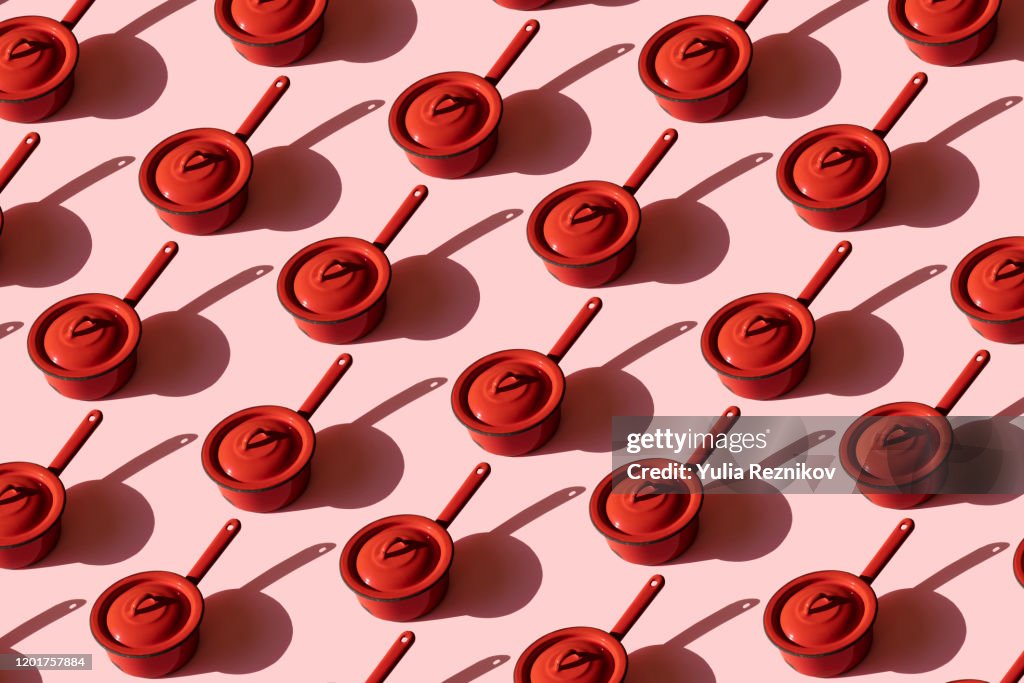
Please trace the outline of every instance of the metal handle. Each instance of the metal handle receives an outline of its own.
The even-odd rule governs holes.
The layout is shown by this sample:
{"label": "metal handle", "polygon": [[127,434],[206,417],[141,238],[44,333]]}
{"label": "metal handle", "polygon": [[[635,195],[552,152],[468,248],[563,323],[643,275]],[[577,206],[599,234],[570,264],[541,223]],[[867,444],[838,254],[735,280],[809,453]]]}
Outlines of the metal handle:
{"label": "metal handle", "polygon": [[890,561],[913,531],[915,526],[912,519],[906,518],[900,522],[871,560],[861,575],[861,579],[870,585]]}
{"label": "metal handle", "polygon": [[591,323],[601,309],[603,304],[601,299],[597,297],[589,299],[548,353],[548,357],[555,363],[559,363]]}
{"label": "metal handle", "polygon": [[941,399],[936,406],[936,411],[943,415],[948,415],[956,404],[977,378],[990,360],[990,353],[985,350],[981,350],[976,353]]}
{"label": "metal handle", "polygon": [[674,129],[667,129],[660,136],[624,184],[624,189],[631,194],[635,194],[673,146],[678,138],[678,132]]}
{"label": "metal handle", "polygon": [[194,584],[198,584],[205,576],[213,565],[240,531],[241,525],[240,521],[236,519],[230,519],[221,529],[185,578]]}
{"label": "metal handle", "polygon": [[306,419],[310,419],[315,412],[341,379],[351,367],[353,360],[351,355],[343,352],[333,363],[302,405],[297,412]]}
{"label": "metal handle", "polygon": [[437,518],[438,524],[447,529],[488,477],[491,471],[490,465],[486,463],[479,463]]}
{"label": "metal handle", "polygon": [[41,139],[38,133],[31,131],[13,151],[11,155],[0,169],[0,193],[4,190],[23,165],[39,145]]}
{"label": "metal handle", "polygon": [[178,244],[172,241],[164,244],[133,286],[125,296],[124,301],[134,308],[136,307],[143,297],[174,258],[178,251]]}
{"label": "metal handle", "polygon": [[384,656],[380,662],[367,679],[365,683],[383,683],[411,648],[415,641],[415,634],[410,631],[404,631],[397,639]]}
{"label": "metal handle", "polygon": [[69,30],[73,30],[80,21],[86,12],[94,2],[94,0],[77,0],[60,22]]}
{"label": "metal handle", "polygon": [[88,440],[102,421],[104,415],[98,410],[91,410],[85,417],[53,460],[48,469],[59,477],[70,462]]}
{"label": "metal handle", "polygon": [[428,195],[428,187],[418,184],[406,198],[375,240],[374,244],[383,251],[389,246],[398,234],[416,212]]}
{"label": "metal handle", "polygon": [[820,293],[824,286],[829,282],[852,251],[852,244],[847,241],[842,241],[835,247],[798,297],[798,301],[804,305],[809,307],[813,301]]}
{"label": "metal handle", "polygon": [[921,71],[914,75],[876,125],[874,131],[878,136],[884,139],[924,88],[928,80],[928,76]]}
{"label": "metal handle", "polygon": [[279,76],[272,84],[236,132],[236,136],[244,142],[248,141],[258,127],[266,118],[288,89],[290,85],[290,79],[285,76]]}
{"label": "metal handle", "polygon": [[750,0],[737,17],[734,22],[743,29],[747,29],[750,24],[756,17],[767,3],[768,0]]}
{"label": "metal handle", "polygon": [[485,79],[496,86],[540,30],[540,25],[538,21],[532,19],[526,22],[486,75]]}
{"label": "metal handle", "polygon": [[696,449],[686,463],[689,466],[693,466],[703,463],[713,453],[718,437],[729,432],[741,415],[740,409],[736,406],[729,406],[722,414],[712,427],[710,433],[712,437],[711,444],[708,445],[702,441],[701,446]]}
{"label": "metal handle", "polygon": [[662,575],[654,575],[648,581],[610,632],[610,635],[620,641],[624,638],[660,592],[664,586],[665,580]]}

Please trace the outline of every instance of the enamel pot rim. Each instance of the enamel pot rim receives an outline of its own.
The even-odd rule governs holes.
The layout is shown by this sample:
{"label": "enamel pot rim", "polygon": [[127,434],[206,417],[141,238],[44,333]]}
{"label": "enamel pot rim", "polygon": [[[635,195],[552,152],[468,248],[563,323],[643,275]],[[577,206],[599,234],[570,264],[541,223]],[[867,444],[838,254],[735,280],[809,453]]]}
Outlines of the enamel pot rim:
{"label": "enamel pot rim", "polygon": [[[603,180],[587,180],[569,184],[555,190],[543,198],[536,206],[528,219],[527,230],[528,241],[533,252],[546,262],[559,266],[574,268],[592,266],[614,258],[629,246],[637,237],[642,219],[642,210],[634,195],[622,186],[612,182]],[[552,210],[560,204],[581,193],[601,194],[626,209],[626,221],[621,233],[613,242],[593,253],[573,257],[564,255],[552,249],[544,235],[545,222]]]}
{"label": "enamel pot rim", "polygon": [[1004,248],[1013,247],[1024,250],[1024,236],[1008,236],[989,241],[975,248],[959,262],[951,277],[951,296],[958,309],[968,317],[985,323],[998,324],[1009,324],[1024,320],[1024,306],[1018,310],[1000,313],[991,312],[976,305],[968,293],[968,282],[972,273],[982,260]]}
{"label": "enamel pot rim", "polygon": [[698,519],[704,500],[704,488],[699,478],[675,481],[687,489],[686,493],[671,493],[665,495],[687,495],[687,504],[678,518],[669,525],[648,534],[632,534],[621,531],[612,524],[607,513],[607,501],[612,492],[613,483],[625,474],[630,465],[648,463],[677,462],[666,458],[647,458],[620,467],[604,477],[595,488],[589,503],[589,513],[592,524],[602,536],[616,543],[635,546],[652,545],[666,540],[678,534]]}
{"label": "enamel pot rim", "polygon": [[[205,610],[205,601],[199,588],[187,578],[176,573],[163,570],[152,570],[133,574],[119,580],[106,589],[94,603],[90,616],[90,629],[96,642],[108,652],[117,656],[129,658],[147,658],[159,656],[178,648],[199,629]],[[111,636],[106,623],[112,602],[134,586],[144,582],[152,582],[164,584],[180,591],[189,604],[190,612],[187,620],[173,636],[148,646],[136,647],[125,646]]]}
{"label": "enamel pot rim", "polygon": [[1015,551],[1014,564],[1014,574],[1021,586],[1024,586],[1024,540],[1022,540]]}
{"label": "enamel pot rim", "polygon": [[0,21],[0,36],[19,23],[22,29],[27,28],[49,33],[60,42],[65,52],[65,59],[60,68],[44,82],[14,93],[0,93],[0,102],[16,104],[29,102],[46,96],[58,89],[73,76],[80,57],[79,43],[74,33],[60,22],[52,18],[38,15],[26,15]]}
{"label": "enamel pot rim", "polygon": [[[466,71],[448,71],[434,74],[421,78],[405,89],[396,99],[389,112],[388,123],[391,136],[404,151],[415,156],[436,159],[460,156],[483,144],[498,129],[503,113],[503,103],[502,98],[496,87],[483,77]],[[470,137],[452,144],[436,147],[428,147],[415,141],[409,133],[405,124],[405,119],[411,104],[424,92],[443,84],[451,84],[476,91],[487,102],[488,110],[486,118],[480,128]]]}
{"label": "enamel pot rim", "polygon": [[[392,277],[392,269],[390,261],[385,252],[373,243],[362,238],[346,236],[327,238],[310,244],[302,248],[290,258],[281,269],[277,284],[277,299],[289,314],[305,322],[315,324],[329,324],[345,322],[360,317],[385,297],[389,289]],[[356,305],[326,313],[320,313],[311,310],[300,304],[294,290],[295,279],[300,269],[310,260],[316,257],[322,252],[332,248],[344,248],[349,251],[358,252],[373,262],[377,275],[377,279],[367,296]]]}
{"label": "enamel pot rim", "polygon": [[6,538],[0,538],[0,552],[11,550],[34,542],[47,533],[55,524],[59,523],[66,506],[66,490],[59,476],[55,474],[46,467],[28,461],[14,461],[0,464],[0,472],[13,470],[15,474],[33,478],[47,488],[51,498],[51,504],[45,515],[31,528],[25,531]]}
{"label": "enamel pot rim", "polygon": [[[697,15],[677,20],[659,29],[644,45],[639,56],[638,69],[641,80],[645,87],[657,97],[676,102],[698,102],[718,96],[735,86],[748,72],[753,58],[753,44],[747,31],[734,21],[718,15]],[[690,29],[696,27],[711,27],[729,35],[736,43],[738,50],[738,57],[736,63],[727,75],[718,82],[710,86],[684,93],[671,88],[658,78],[654,63],[665,42],[683,30]]]}
{"label": "enamel pot rim", "polygon": [[[871,586],[861,577],[842,570],[819,570],[802,575],[788,582],[773,595],[766,607],[763,620],[764,631],[771,642],[780,650],[790,655],[810,658],[831,656],[852,647],[871,631],[877,618],[878,608],[877,596]],[[855,629],[836,641],[817,646],[804,646],[790,640],[783,632],[779,620],[789,600],[799,592],[817,583],[842,581],[854,589],[860,598],[864,611]]]}
{"label": "enamel pot rim", "polygon": [[[246,188],[252,177],[254,164],[252,153],[247,143],[235,134],[223,129],[208,127],[201,127],[180,131],[160,141],[144,158],[139,170],[139,186],[146,200],[158,210],[177,215],[189,215],[206,213],[229,203]],[[228,187],[207,199],[193,202],[178,203],[165,197],[159,188],[156,178],[157,171],[165,157],[183,144],[193,144],[197,142],[222,145],[230,149],[239,165],[236,175]]]}
{"label": "enamel pot rim", "polygon": [[[513,674],[514,682],[519,683],[531,683],[529,676],[530,669],[540,655],[565,640],[584,640],[607,651],[613,663],[613,670],[607,678],[601,679],[602,683],[621,683],[625,680],[628,669],[628,654],[621,642],[610,633],[592,626],[574,626],[556,630],[542,636],[531,643],[517,661]],[[592,678],[584,680],[597,680]]]}
{"label": "enamel pot rim", "polygon": [[905,11],[907,0],[889,0],[887,13],[890,22],[894,29],[907,41],[929,46],[937,46],[952,45],[972,38],[985,29],[998,18],[998,14],[1003,0],[988,0],[984,11],[972,22],[953,32],[932,34],[923,32],[912,26],[906,16]]}
{"label": "enamel pot rim", "polygon": [[[932,406],[917,402],[895,402],[879,406],[864,414],[849,426],[843,436],[840,445],[840,461],[844,470],[861,485],[874,489],[885,490],[899,490],[925,479],[945,465],[954,443],[953,431],[948,419]],[[941,426],[940,442],[936,446],[924,465],[901,476],[886,478],[879,477],[868,472],[857,459],[856,448],[859,439],[867,427],[875,421],[871,418],[900,415],[930,418],[932,423]]]}
{"label": "enamel pot rim", "polygon": [[[410,599],[430,590],[447,576],[454,558],[454,541],[449,531],[436,520],[417,514],[399,514],[381,518],[366,525],[353,534],[342,550],[340,561],[340,572],[345,583],[359,598],[377,602],[395,602]],[[429,536],[438,544],[438,557],[435,565],[428,574],[414,583],[398,590],[376,590],[367,585],[361,578],[355,566],[360,553],[366,544],[381,533],[396,525],[411,526]]]}
{"label": "enamel pot rim", "polygon": [[[70,296],[57,302],[49,307],[36,318],[27,336],[27,344],[30,357],[37,368],[47,375],[64,380],[83,381],[104,375],[116,369],[131,358],[137,349],[141,338],[142,329],[141,320],[135,309],[124,300],[113,295],[98,293],[87,293]],[[118,352],[100,364],[78,370],[72,370],[59,366],[51,360],[45,348],[45,337],[47,331],[57,318],[81,306],[98,306],[111,310],[126,323],[127,335],[122,346]]]}
{"label": "enamel pot rim", "polygon": [[282,31],[269,34],[253,34],[242,29],[232,17],[231,6],[239,0],[216,0],[214,8],[215,16],[218,26],[224,34],[236,42],[259,47],[270,47],[286,43],[299,38],[312,29],[324,17],[328,4],[328,0],[311,0],[310,12],[298,23]]}
{"label": "enamel pot rim", "polygon": [[[314,454],[316,446],[316,434],[308,419],[295,410],[280,405],[259,405],[239,410],[221,420],[208,434],[203,444],[201,457],[204,470],[208,476],[222,488],[243,493],[257,493],[274,489],[286,484],[299,475],[309,464]],[[298,453],[293,461],[284,469],[262,479],[251,481],[242,481],[234,478],[227,474],[220,462],[219,455],[219,447],[223,440],[230,432],[246,422],[265,419],[272,417],[287,422],[299,431]]]}
{"label": "enamel pot rim", "polygon": [[[815,129],[803,135],[795,141],[783,152],[777,165],[776,178],[779,189],[790,202],[808,211],[837,211],[848,208],[867,200],[872,194],[885,184],[891,169],[891,153],[885,140],[872,130],[856,124],[834,124]],[[794,179],[794,169],[804,153],[812,146],[836,136],[851,137],[859,137],[875,154],[876,166],[873,174],[859,189],[846,195],[832,199],[822,200],[812,198],[800,191]]]}
{"label": "enamel pot rim", "polygon": [[[459,422],[470,431],[489,436],[509,436],[529,431],[543,422],[559,409],[564,399],[566,388],[565,376],[559,365],[545,354],[529,349],[506,349],[489,354],[477,360],[461,373],[453,385],[451,400],[452,409]],[[551,381],[552,390],[545,404],[532,415],[521,420],[503,425],[494,425],[486,423],[476,417],[470,409],[468,399],[470,390],[475,382],[483,372],[503,363],[536,361]]]}
{"label": "enamel pot rim", "polygon": [[[763,292],[748,295],[735,299],[716,311],[704,326],[701,337],[701,351],[707,363],[720,374],[738,379],[753,380],[768,378],[786,371],[798,363],[809,352],[815,338],[816,328],[814,317],[807,306],[796,299],[784,294],[773,292]],[[750,369],[739,368],[732,365],[723,358],[719,348],[719,335],[724,324],[738,313],[747,308],[767,303],[777,305],[795,313],[800,325],[800,337],[793,349],[782,358],[770,364]]]}

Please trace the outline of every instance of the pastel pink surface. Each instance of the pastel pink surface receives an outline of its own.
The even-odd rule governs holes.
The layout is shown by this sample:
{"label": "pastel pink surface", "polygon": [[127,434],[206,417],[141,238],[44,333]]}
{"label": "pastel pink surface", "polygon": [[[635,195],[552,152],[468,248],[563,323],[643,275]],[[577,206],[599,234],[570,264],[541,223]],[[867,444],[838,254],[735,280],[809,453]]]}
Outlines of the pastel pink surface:
{"label": "pastel pink surface", "polygon": [[[453,181],[423,179],[387,134],[387,108],[420,75],[452,69],[483,72],[525,16],[489,1],[379,0],[384,9],[365,19],[353,0],[333,1],[323,41],[307,63],[287,68],[292,90],[251,140],[256,166],[248,209],[233,228],[214,236],[178,235],[160,222],[137,188],[137,164],[154,143],[180,129],[206,125],[235,130],[275,72],[240,60],[204,2],[189,3],[134,38],[113,35],[160,1],[97,2],[75,32],[83,46],[76,92],[57,120],[37,124],[44,143],[1,197],[7,221],[0,239],[0,336],[11,320],[26,325],[0,339],[4,440],[2,459],[47,463],[61,443],[55,427],[77,418],[83,407],[51,390],[26,356],[25,336],[33,318],[56,299],[83,291],[123,293],[160,243],[176,238],[181,252],[139,307],[144,329],[138,371],[126,389],[104,403],[105,425],[63,480],[70,493],[62,540],[42,567],[3,574],[2,634],[62,601],[80,597],[89,603],[10,647],[24,653],[93,653],[92,672],[44,672],[47,683],[124,681],[88,633],[88,608],[104,587],[123,575],[154,568],[186,573],[209,530],[238,513],[246,528],[202,584],[208,607],[198,654],[179,675],[201,681],[360,681],[402,629],[369,616],[352,597],[336,572],[339,550],[351,533],[385,514],[439,512],[454,481],[483,458],[448,408],[451,383],[473,359],[501,347],[547,349],[588,294],[552,279],[527,245],[525,221],[537,201],[559,186],[591,177],[617,182],[659,131],[675,123],[646,92],[635,70],[639,45],[682,12],[736,15],[744,2],[555,2],[536,15],[544,29],[500,85],[507,105],[497,154],[479,176]],[[417,642],[388,682],[508,681],[521,650],[548,631],[574,624],[610,628],[649,570],[620,561],[590,524],[585,500],[610,467],[602,411],[711,416],[735,400],[700,356],[699,327],[726,301],[759,290],[795,294],[836,238],[802,224],[774,183],[774,165],[787,144],[812,128],[842,121],[873,126],[889,97],[922,65],[888,24],[883,6],[866,1],[807,36],[790,37],[789,77],[772,77],[769,60],[788,33],[816,13],[805,0],[772,0],[751,29],[755,50],[748,97],[726,121],[681,127],[679,143],[637,195],[645,217],[632,270],[601,293],[605,310],[562,364],[568,380],[562,427],[541,456],[513,460],[490,456],[492,478],[452,527],[453,538],[479,541],[455,560],[448,598],[429,619],[414,625]],[[887,140],[895,155],[887,203],[872,224],[886,227],[849,233],[857,250],[813,306],[819,329],[810,376],[792,396],[771,403],[741,402],[744,414],[858,414],[889,400],[936,401],[979,340],[949,298],[949,275],[962,256],[984,241],[1018,232],[1019,176],[1013,172],[1024,108],[1014,105],[944,145],[930,139],[986,105],[1019,94],[1021,14],[1005,6],[997,41],[981,63],[957,69],[927,68],[931,84]],[[761,630],[760,614],[773,591],[800,573],[829,568],[859,571],[898,515],[851,495],[706,501],[700,535],[682,564],[665,566],[666,590],[624,642],[636,676],[651,676],[655,661],[680,661],[719,680],[796,680]],[[395,274],[384,322],[367,340],[345,346],[357,363],[311,421],[319,436],[310,489],[293,507],[272,516],[236,512],[201,471],[201,439],[225,414],[256,403],[298,405],[337,350],[301,335],[275,297],[276,274],[287,256],[310,242],[341,234],[372,240],[398,197],[422,181],[432,192],[412,226],[388,250]],[[931,607],[967,640],[931,644],[914,660],[901,659],[881,624],[858,679],[882,683],[928,668],[928,680],[997,679],[1021,647],[1004,617],[1024,609],[1024,593],[1011,574],[1012,547],[937,589],[960,611]],[[916,584],[986,543],[1019,541],[1023,499],[996,507],[961,503],[915,510],[916,534],[875,585],[879,597]],[[89,546],[106,542],[74,523],[74,485],[103,478],[134,457],[181,433],[199,437],[126,479],[152,511],[136,506],[117,537],[150,540],[133,557],[102,566]],[[1024,360],[1024,347],[992,345],[993,364],[956,408],[956,415],[992,414],[1015,404],[1022,393],[1009,379]],[[135,83],[167,69],[167,87],[152,107],[130,118],[112,118],[133,108],[87,64],[90,38],[105,60],[117,53],[157,71],[110,66],[105,78]],[[745,598],[761,603],[672,654],[652,650],[718,609]],[[83,173],[121,154],[136,160],[62,201],[63,209],[27,207]],[[481,537],[538,501],[571,485],[588,490],[507,536]],[[327,542],[338,546],[257,591],[235,591],[304,548]],[[587,58],[622,42],[638,46],[554,93],[544,84]],[[848,312],[898,280],[934,264],[947,269],[873,311]],[[703,197],[683,194],[714,173],[755,153],[764,161]],[[263,264],[274,269],[208,306],[188,304],[233,276]],[[444,258],[423,256],[483,220],[518,214]],[[391,413],[373,408],[431,377],[447,382]],[[624,351],[685,320],[699,325],[638,356]],[[858,328],[886,343],[884,352],[839,351],[834,343],[852,345]],[[816,64],[814,84],[801,98],[786,91],[806,63]],[[528,127],[547,105],[560,113],[558,134]],[[349,124],[322,139],[307,133],[352,107]],[[31,0],[0,4],[2,18],[43,11]],[[22,139],[28,128],[0,121],[0,148]],[[47,227],[46,217],[71,211],[88,226]],[[729,514],[759,519],[761,533],[745,532]],[[447,284],[429,297],[415,275]],[[453,21],[476,28],[451,39]],[[442,301],[450,307],[435,317],[423,312]],[[59,15],[69,4],[53,2],[44,13]],[[720,538],[755,534],[736,547]],[[914,193],[936,203],[914,209]],[[259,648],[239,651],[245,633]],[[594,396],[618,395],[609,409]],[[518,571],[497,572],[505,557]]]}

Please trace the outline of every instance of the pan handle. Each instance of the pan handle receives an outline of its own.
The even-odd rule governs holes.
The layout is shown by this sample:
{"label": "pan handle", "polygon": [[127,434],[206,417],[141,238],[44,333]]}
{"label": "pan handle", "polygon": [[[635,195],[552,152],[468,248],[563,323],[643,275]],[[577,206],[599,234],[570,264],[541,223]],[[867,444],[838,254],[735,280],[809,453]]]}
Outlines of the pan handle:
{"label": "pan handle", "polygon": [[238,519],[229,519],[187,575],[186,579],[197,586],[213,565],[219,558],[237,535],[242,525]]}
{"label": "pan handle", "polygon": [[905,518],[897,526],[863,571],[860,578],[869,585],[873,582],[914,530],[915,525],[913,519]]}
{"label": "pan handle", "polygon": [[746,30],[750,24],[756,17],[768,2],[768,0],[750,0],[737,17],[734,22],[741,28]]}
{"label": "pan handle", "polygon": [[77,0],[64,17],[60,23],[64,25],[69,31],[73,31],[76,26],[80,21],[88,9],[91,7],[95,0]]}
{"label": "pan handle", "polygon": [[654,144],[622,187],[631,194],[635,194],[673,146],[678,138],[678,132],[671,128],[665,130]]}
{"label": "pan handle", "polygon": [[496,86],[540,30],[539,21],[531,19],[525,23],[486,75],[485,80]]}
{"label": "pan handle", "polygon": [[398,234],[416,212],[428,195],[428,188],[423,185],[417,185],[402,203],[396,212],[382,230],[374,242],[375,246],[382,251],[386,250]]}
{"label": "pan handle", "polygon": [[415,634],[410,631],[405,631],[397,639],[384,656],[380,662],[367,679],[365,683],[383,683],[409,650],[415,641]]}
{"label": "pan handle", "polygon": [[611,636],[620,641],[624,638],[660,592],[665,585],[665,578],[661,575],[654,575],[648,581],[610,632]]}
{"label": "pan handle", "polygon": [[436,520],[443,528],[447,529],[487,478],[491,471],[490,465],[485,462],[477,465]]}
{"label": "pan handle", "polygon": [[0,169],[0,193],[4,190],[23,165],[39,145],[40,141],[40,137],[38,133],[30,132],[14,150],[9,158]]}
{"label": "pan handle", "polygon": [[589,299],[548,353],[548,357],[557,364],[560,362],[590,324],[601,309],[603,304],[601,299],[597,297]]}
{"label": "pan handle", "polygon": [[829,282],[852,251],[852,244],[848,241],[840,241],[833,250],[798,297],[798,301],[808,308],[813,301],[820,293],[824,286]]}
{"label": "pan handle", "polygon": [[1024,677],[1024,652],[1022,652],[1006,674],[1000,681],[1000,683],[1019,683]]}
{"label": "pan handle", "polygon": [[59,477],[70,462],[88,440],[102,421],[104,415],[98,410],[92,410],[85,417],[51,463],[48,469],[54,474]]}
{"label": "pan handle", "polygon": [[921,71],[913,76],[875,126],[874,133],[884,139],[921,92],[927,83],[928,79],[927,75]]}
{"label": "pan handle", "polygon": [[703,444],[693,452],[686,464],[688,466],[694,466],[703,463],[715,451],[715,443],[720,435],[727,434],[732,428],[741,415],[740,409],[736,406],[729,406],[722,414],[712,427],[710,433],[713,437],[712,442],[710,446]]}
{"label": "pan handle", "polygon": [[987,365],[990,359],[990,353],[986,350],[979,350],[972,358],[936,406],[936,411],[943,415],[948,415],[956,404],[962,397]]}
{"label": "pan handle", "polygon": [[337,357],[320,381],[297,411],[305,419],[309,420],[315,412],[341,379],[351,367],[353,360],[351,355],[346,352]]}
{"label": "pan handle", "polygon": [[290,79],[285,76],[280,76],[274,81],[236,132],[236,137],[247,143],[258,127],[266,118],[288,89],[290,85]]}
{"label": "pan handle", "polygon": [[132,307],[136,307],[143,297],[174,258],[178,251],[178,244],[172,241],[164,244],[137,281],[123,299]]}

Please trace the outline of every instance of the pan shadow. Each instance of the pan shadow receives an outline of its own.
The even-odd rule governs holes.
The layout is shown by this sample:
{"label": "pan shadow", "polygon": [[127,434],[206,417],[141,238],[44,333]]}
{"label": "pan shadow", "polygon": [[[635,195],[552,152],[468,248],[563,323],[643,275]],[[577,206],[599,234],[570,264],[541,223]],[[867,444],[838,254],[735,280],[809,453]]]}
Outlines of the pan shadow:
{"label": "pan shadow", "polygon": [[[743,562],[755,560],[768,555],[781,545],[791,530],[793,518],[791,506],[783,494],[766,482],[755,479],[729,482],[718,486],[708,485],[705,490],[704,505],[700,515],[700,530],[693,546],[670,564],[686,564],[714,559],[730,562]],[[791,462],[805,460],[809,451],[835,436],[835,431],[821,430],[804,436],[778,450],[760,463],[765,467],[779,467]]]}
{"label": "pan shadow", "polygon": [[112,565],[131,558],[141,551],[152,536],[155,523],[154,511],[144,496],[125,481],[130,477],[196,440],[197,434],[182,434],[168,439],[130,460],[104,478],[77,483],[67,489],[67,506],[62,521],[62,536],[53,552],[37,566],[57,566],[77,563],[96,566]]}
{"label": "pan shadow", "polygon": [[285,654],[293,636],[292,622],[286,609],[280,602],[264,592],[268,587],[316,559],[325,555],[337,546],[333,543],[324,543],[311,546],[295,554],[264,572],[240,588],[220,591],[205,598],[206,611],[202,627],[201,641],[195,658],[180,671],[181,676],[197,675],[218,672],[233,675],[254,674],[273,665]]}
{"label": "pan shadow", "polygon": [[1024,5],[1018,2],[1003,2],[999,14],[997,35],[991,47],[976,59],[962,66],[994,63],[1006,61],[1024,61]]}
{"label": "pan shadow", "polygon": [[195,0],[167,0],[134,20],[117,32],[88,38],[80,43],[80,58],[75,77],[75,91],[67,106],[57,113],[53,120],[68,120],[89,117],[104,119],[125,119],[145,112],[157,102],[165,90],[168,78],[167,65],[156,48],[137,36]]}
{"label": "pan shadow", "polygon": [[952,661],[966,640],[967,627],[963,614],[953,602],[936,591],[946,583],[1008,548],[1008,543],[1000,542],[986,545],[957,560],[914,587],[893,591],[881,596],[878,601],[878,616],[874,629],[874,643],[870,652],[862,664],[845,676],[849,677],[889,672],[905,674],[924,674],[935,670]]}
{"label": "pan shadow", "polygon": [[486,657],[455,674],[443,680],[441,683],[470,683],[482,677],[506,663],[512,658],[507,655],[493,655],[495,656]]}
{"label": "pan shadow", "polygon": [[686,629],[663,644],[644,647],[629,653],[629,683],[664,683],[668,681],[685,681],[689,683],[713,683],[717,680],[709,664],[700,655],[687,648],[696,640],[760,604],[758,599],[738,600],[722,608]]}
{"label": "pan shadow", "polygon": [[331,0],[326,11],[324,35],[320,44],[310,55],[297,64],[314,64],[338,61],[357,63],[379,62],[400,52],[409,42],[417,29],[418,15],[412,0],[378,0],[368,3],[357,0]]}
{"label": "pan shadow", "polygon": [[584,109],[563,91],[577,81],[632,50],[635,46],[631,44],[620,44],[606,48],[569,69],[538,89],[517,92],[504,99],[503,107],[504,111],[498,147],[493,159],[473,176],[480,177],[516,172],[529,175],[545,175],[563,170],[579,160],[589,145],[592,133],[590,120]]}
{"label": "pan shadow", "polygon": [[[23,652],[13,649],[15,645],[66,615],[71,613],[86,605],[86,601],[82,599],[73,599],[56,604],[28,620],[0,637],[0,656],[9,657],[25,656]],[[4,683],[42,683],[43,679],[39,670],[33,668],[5,671],[3,679]]]}
{"label": "pan shadow", "polygon": [[816,339],[811,351],[811,363],[807,378],[788,397],[797,397],[829,394],[841,396],[861,396],[881,388],[892,380],[902,365],[905,352],[902,341],[894,326],[875,314],[880,308],[945,271],[947,266],[939,264],[920,268],[883,289],[852,309],[828,314],[816,320]]}
{"label": "pan shadow", "polygon": [[139,346],[139,364],[135,374],[125,390],[112,397],[116,399],[150,394],[178,397],[195,395],[211,387],[226,371],[230,358],[230,343],[221,328],[202,314],[207,308],[274,270],[268,264],[247,269],[212,288],[178,310],[160,313],[145,319],[143,336]]}
{"label": "pan shadow", "polygon": [[457,251],[523,214],[521,209],[508,209],[494,214],[461,232],[427,254],[412,256],[392,263],[392,282],[387,301],[388,310],[379,327],[366,337],[366,341],[401,338],[420,340],[435,340],[449,337],[464,328],[472,319],[480,305],[480,290],[475,278],[469,270],[452,258]]}
{"label": "pan shadow", "polygon": [[617,416],[654,416],[654,401],[647,387],[635,376],[624,370],[627,366],[672,341],[696,327],[697,322],[687,321],[670,325],[640,341],[603,365],[580,370],[566,376],[566,390],[559,429],[551,440],[536,453],[547,454],[579,450],[591,453],[608,453],[612,447],[612,417]]}
{"label": "pan shadow", "polygon": [[993,417],[961,424],[954,428],[954,446],[949,457],[949,472],[940,494],[926,502],[922,507],[941,507],[958,504],[995,505],[1006,503],[1019,498],[1024,490],[1024,466],[1019,455],[1024,451],[1024,429],[1012,422],[1017,416],[1000,414]]}
{"label": "pan shadow", "polygon": [[958,138],[1001,113],[1019,104],[1022,100],[1020,96],[1003,97],[988,104],[953,124],[927,141],[906,145],[893,151],[891,172],[887,187],[887,197],[879,213],[864,229],[904,226],[919,228],[932,228],[946,225],[964,216],[977,199],[980,189],[980,179],[977,169],[968,157],[950,145]]}
{"label": "pan shadow", "polygon": [[611,286],[629,285],[644,282],[658,282],[668,284],[680,284],[697,281],[713,272],[724,261],[730,246],[729,231],[723,219],[712,209],[700,201],[707,195],[772,158],[770,153],[760,153],[747,156],[715,173],[678,197],[654,202],[642,208],[642,223],[636,259],[624,275],[613,282]]}
{"label": "pan shadow", "polygon": [[81,218],[62,204],[69,199],[134,161],[134,157],[124,156],[106,161],[70,181],[38,202],[17,205],[5,211],[5,221],[2,247],[0,251],[0,286],[17,285],[30,288],[43,288],[63,283],[78,273],[91,255],[92,241],[89,229]]}
{"label": "pan shadow", "polygon": [[543,569],[540,559],[528,545],[514,536],[515,532],[565,503],[582,496],[585,487],[570,487],[551,494],[520,512],[491,531],[464,537],[455,542],[455,557],[451,571],[451,586],[445,600],[425,620],[442,619],[459,616],[467,616],[490,619],[504,617],[515,613],[528,605],[540,589],[543,578]]}
{"label": "pan shadow", "polygon": [[260,229],[287,232],[297,231],[317,225],[326,219],[336,207],[342,194],[342,181],[337,169],[326,157],[314,150],[313,146],[383,106],[383,100],[370,100],[353,106],[326,121],[290,144],[266,149],[254,155],[254,171],[249,190],[249,202],[243,214],[235,224],[216,234],[231,234]]}
{"label": "pan shadow", "polygon": [[404,473],[404,456],[398,444],[375,424],[445,384],[446,378],[437,377],[418,382],[378,405],[350,423],[334,425],[317,432],[316,452],[312,464],[310,485],[304,495],[286,509],[290,510],[329,507],[341,509],[354,509],[367,507],[383,500],[396,488]]}
{"label": "pan shadow", "polygon": [[750,66],[748,91],[740,105],[724,119],[738,120],[762,116],[779,119],[794,119],[809,115],[821,109],[830,102],[839,88],[842,78],[841,66],[835,54],[823,43],[810,35],[867,1],[865,0],[839,0],[787,33],[766,36],[754,41],[754,58]]}
{"label": "pan shadow", "polygon": [[12,334],[20,329],[24,326],[24,323],[16,321],[10,321],[12,322],[0,323],[0,340]]}

